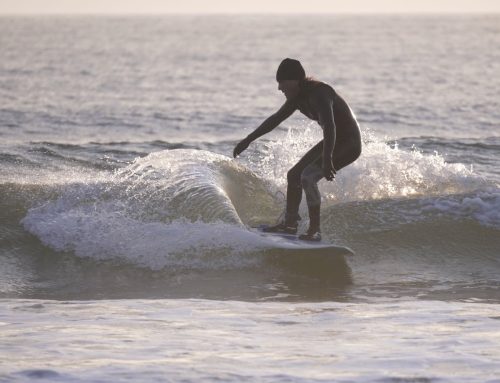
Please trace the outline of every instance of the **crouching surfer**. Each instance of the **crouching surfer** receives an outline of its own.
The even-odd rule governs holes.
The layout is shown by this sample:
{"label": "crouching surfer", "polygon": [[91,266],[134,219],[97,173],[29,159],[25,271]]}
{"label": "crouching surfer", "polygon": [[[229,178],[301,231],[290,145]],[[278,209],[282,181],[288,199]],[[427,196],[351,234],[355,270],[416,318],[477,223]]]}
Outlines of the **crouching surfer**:
{"label": "crouching surfer", "polygon": [[361,155],[361,137],[358,122],[345,100],[329,85],[306,76],[303,68],[300,62],[286,57],[280,64],[276,74],[276,79],[279,85],[278,89],[284,93],[286,101],[278,111],[269,117],[254,131],[235,146],[233,153],[234,158],[242,153],[249,145],[253,141],[274,129],[282,122],[298,110],[307,117],[319,123],[323,130],[323,139],[310,149],[287,173],[287,185],[286,208],[284,219],[276,225],[267,227],[263,231],[270,232],[296,234],[298,225],[299,216],[298,211],[304,189],[309,213],[309,227],[306,233],[299,236],[301,240],[321,241],[320,218],[321,197],[317,184],[322,178],[332,181],[338,171],[356,160]]}

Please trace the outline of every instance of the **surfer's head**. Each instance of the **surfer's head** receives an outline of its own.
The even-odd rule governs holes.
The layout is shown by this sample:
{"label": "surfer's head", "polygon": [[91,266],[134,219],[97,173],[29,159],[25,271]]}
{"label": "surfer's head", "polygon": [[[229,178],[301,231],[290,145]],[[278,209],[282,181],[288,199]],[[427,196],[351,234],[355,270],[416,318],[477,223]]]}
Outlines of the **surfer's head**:
{"label": "surfer's head", "polygon": [[280,64],[277,71],[276,75],[276,79],[279,83],[285,80],[295,80],[299,81],[305,79],[305,71],[300,62],[297,60],[289,58],[285,58]]}
{"label": "surfer's head", "polygon": [[277,71],[276,75],[276,79],[279,84],[278,89],[284,93],[287,99],[293,98],[298,95],[300,88],[300,82],[305,79],[305,73],[304,69],[299,61],[291,58],[285,58],[280,64]]}

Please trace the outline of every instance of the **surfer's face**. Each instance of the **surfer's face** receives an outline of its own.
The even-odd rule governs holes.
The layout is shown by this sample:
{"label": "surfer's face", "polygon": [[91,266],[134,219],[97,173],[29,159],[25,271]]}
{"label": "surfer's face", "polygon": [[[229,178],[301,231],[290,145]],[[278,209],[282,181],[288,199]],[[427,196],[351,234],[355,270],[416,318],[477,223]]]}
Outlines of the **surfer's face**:
{"label": "surfer's face", "polygon": [[297,96],[299,92],[299,81],[297,80],[283,80],[278,83],[278,90],[282,91],[287,99],[289,99],[293,98]]}

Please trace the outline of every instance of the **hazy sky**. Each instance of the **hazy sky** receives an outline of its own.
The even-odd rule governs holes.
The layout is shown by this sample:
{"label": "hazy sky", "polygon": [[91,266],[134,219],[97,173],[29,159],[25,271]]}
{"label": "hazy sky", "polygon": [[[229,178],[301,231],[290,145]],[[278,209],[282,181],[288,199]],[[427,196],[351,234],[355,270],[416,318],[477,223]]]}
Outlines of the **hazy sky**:
{"label": "hazy sky", "polygon": [[500,13],[500,0],[305,0],[251,0],[247,1],[231,0],[0,0],[0,14],[27,13],[128,13],[268,13],[302,13],[306,12],[319,13],[383,13],[387,12],[452,13]]}

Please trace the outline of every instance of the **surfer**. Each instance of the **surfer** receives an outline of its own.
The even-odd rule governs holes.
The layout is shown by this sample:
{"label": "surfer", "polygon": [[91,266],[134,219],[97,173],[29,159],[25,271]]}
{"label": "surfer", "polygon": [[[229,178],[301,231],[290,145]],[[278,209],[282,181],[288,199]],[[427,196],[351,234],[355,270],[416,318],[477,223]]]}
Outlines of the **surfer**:
{"label": "surfer", "polygon": [[320,211],[321,197],[317,184],[322,178],[332,181],[338,171],[356,160],[361,155],[361,137],[358,123],[353,113],[347,103],[332,87],[327,84],[306,76],[303,67],[298,60],[287,58],[280,63],[276,75],[279,90],[284,93],[286,100],[280,109],[269,117],[254,131],[235,146],[233,153],[234,158],[242,153],[249,145],[253,141],[274,129],[282,122],[298,110],[307,117],[319,123],[323,130],[323,139],[310,149],[287,173],[287,185],[286,208],[284,219],[276,225],[267,227],[263,231],[270,232],[296,234],[300,218],[298,212],[302,196],[302,188],[305,192],[310,221],[308,231],[298,237],[304,240],[317,241],[321,240],[320,219]]}

